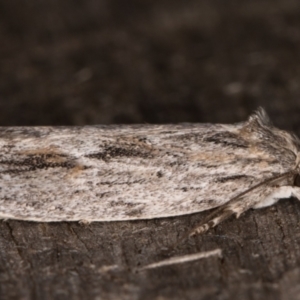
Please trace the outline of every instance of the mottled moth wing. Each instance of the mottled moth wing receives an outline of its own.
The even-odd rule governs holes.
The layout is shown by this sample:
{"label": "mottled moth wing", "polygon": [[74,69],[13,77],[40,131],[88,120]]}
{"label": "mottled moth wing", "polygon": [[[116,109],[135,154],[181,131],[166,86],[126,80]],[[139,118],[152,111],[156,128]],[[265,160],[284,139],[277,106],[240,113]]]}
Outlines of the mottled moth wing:
{"label": "mottled moth wing", "polygon": [[295,164],[294,142],[288,133],[271,127],[266,117],[261,112],[254,115],[246,122],[232,125],[210,124],[112,126],[62,127],[30,127],[0,128],[0,217],[4,218],[41,221],[103,221],[145,219],[174,216],[193,213],[221,206],[258,183],[292,170]]}

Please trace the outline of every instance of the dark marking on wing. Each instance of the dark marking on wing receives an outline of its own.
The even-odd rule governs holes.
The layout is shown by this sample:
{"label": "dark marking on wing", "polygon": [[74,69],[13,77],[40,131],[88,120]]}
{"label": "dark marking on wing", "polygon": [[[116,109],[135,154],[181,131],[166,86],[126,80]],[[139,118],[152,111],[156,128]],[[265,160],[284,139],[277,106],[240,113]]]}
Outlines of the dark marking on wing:
{"label": "dark marking on wing", "polygon": [[126,213],[127,216],[132,217],[137,217],[143,214],[143,210],[145,209],[141,208],[136,208],[138,209],[133,209],[127,212]]}
{"label": "dark marking on wing", "polygon": [[163,173],[160,171],[159,170],[156,174],[158,178],[159,178],[163,177]]}
{"label": "dark marking on wing", "polygon": [[225,183],[223,182],[238,180],[242,178],[246,179],[250,179],[248,178],[253,176],[241,175],[231,175],[233,176],[229,176],[217,178],[214,180],[217,182]]}
{"label": "dark marking on wing", "polygon": [[173,133],[177,131],[172,130],[174,131],[168,130],[170,131],[160,131],[159,134],[162,135],[175,134]]}
{"label": "dark marking on wing", "polygon": [[111,207],[120,206],[122,206],[130,209],[133,208],[134,208],[141,205],[143,203],[135,202],[137,203],[126,202],[122,200],[118,200],[120,201],[112,201],[109,203]]}
{"label": "dark marking on wing", "polygon": [[107,146],[102,152],[90,153],[92,154],[85,155],[85,157],[98,159],[106,161],[112,158],[119,157],[135,157],[146,158],[150,158],[154,157],[148,152],[147,152],[132,148],[126,148],[110,146]]}
{"label": "dark marking on wing", "polygon": [[177,139],[181,141],[194,142],[198,142],[202,141],[204,136],[203,133],[189,132],[191,133],[187,133],[183,134],[177,136]]}
{"label": "dark marking on wing", "polygon": [[173,189],[176,190],[186,192],[194,190],[200,190],[203,188],[201,187],[187,186],[189,187],[183,186],[185,187],[175,188]]}
{"label": "dark marking on wing", "polygon": [[8,165],[12,167],[12,168],[8,170],[2,171],[2,173],[17,173],[21,172],[34,171],[38,169],[58,168],[60,167],[70,169],[75,167],[75,161],[71,158],[65,154],[51,153],[41,153],[37,154],[28,154],[22,159],[16,160],[18,159],[12,160],[1,160],[0,165]]}
{"label": "dark marking on wing", "polygon": [[225,132],[220,132],[208,137],[204,138],[204,142],[211,142],[215,144],[220,144],[225,146],[229,146],[233,148],[247,148],[249,147],[249,143],[246,141],[242,139],[240,135],[239,136],[235,134],[230,132],[224,131]]}
{"label": "dark marking on wing", "polygon": [[[218,205],[219,203],[217,200],[213,199],[205,199],[201,201],[201,204],[208,204],[212,207]],[[197,201],[192,201],[195,202],[197,203]]]}
{"label": "dark marking on wing", "polygon": [[132,181],[131,182],[129,178],[128,181],[118,182],[116,180],[114,181],[107,181],[99,182],[96,184],[97,186],[106,185],[112,186],[113,185],[128,185],[137,184],[141,184],[145,182],[145,179],[136,180]]}

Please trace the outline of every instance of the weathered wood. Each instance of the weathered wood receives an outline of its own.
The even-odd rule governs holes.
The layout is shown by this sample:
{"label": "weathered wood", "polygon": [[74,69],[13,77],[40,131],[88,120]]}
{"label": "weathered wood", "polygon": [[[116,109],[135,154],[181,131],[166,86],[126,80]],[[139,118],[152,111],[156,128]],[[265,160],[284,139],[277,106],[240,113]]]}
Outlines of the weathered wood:
{"label": "weathered wood", "polygon": [[1,253],[1,294],[7,298],[80,299],[84,298],[91,299],[97,298],[102,299],[153,299],[159,295],[167,299],[199,298],[204,299],[221,295],[220,298],[231,299],[237,296],[242,299],[257,298],[258,294],[269,298],[280,299],[280,293],[293,288],[299,275],[297,267],[300,236],[296,231],[299,215],[299,202],[291,200],[279,203],[275,208],[252,211],[239,220],[231,219],[210,232],[181,245],[170,256],[187,254],[219,248],[223,249],[223,259],[216,257],[207,258],[199,261],[137,272],[136,268],[168,257],[164,249],[173,245],[182,234],[190,229],[192,225],[204,217],[204,212],[198,215],[159,220],[127,222],[93,223],[87,226],[76,223],[36,223],[12,221],[1,222],[1,237],[0,241]]}
{"label": "weathered wood", "polygon": [[[249,112],[260,105],[265,107],[278,127],[292,129],[300,136],[299,109],[299,80],[300,48],[299,29],[300,23],[299,2],[294,0],[270,1],[227,1],[223,3],[203,0],[187,2],[161,0],[148,2],[112,0],[94,1],[61,1],[13,0],[1,1],[0,52],[0,125],[73,125],[115,123],[226,122],[230,123],[245,119]],[[275,207],[248,212],[237,220],[232,218],[202,236],[196,236],[169,253],[164,250],[173,244],[194,225],[207,216],[209,212],[188,216],[146,221],[94,223],[87,226],[76,223],[34,223],[7,220],[0,222],[0,299],[250,299],[299,299],[300,283],[300,235],[299,227],[300,205],[297,200],[280,201]],[[224,258],[212,257],[193,262],[137,272],[136,268],[168,257],[216,249],[222,248]]]}

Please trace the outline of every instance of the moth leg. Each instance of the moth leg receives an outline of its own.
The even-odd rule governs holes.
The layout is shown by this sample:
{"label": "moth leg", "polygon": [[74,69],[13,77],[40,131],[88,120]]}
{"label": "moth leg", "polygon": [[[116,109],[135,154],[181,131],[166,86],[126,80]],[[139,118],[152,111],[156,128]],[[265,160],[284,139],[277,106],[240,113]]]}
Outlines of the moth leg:
{"label": "moth leg", "polygon": [[273,205],[275,203],[279,200],[281,199],[293,197],[293,196],[300,200],[300,188],[298,187],[286,186],[282,186],[273,190],[271,194],[270,194],[265,198],[260,201],[255,205],[252,207],[255,209],[261,208]]}
{"label": "moth leg", "polygon": [[212,218],[208,221],[196,227],[190,232],[189,236],[191,237],[196,235],[201,234],[205,232],[219,224],[223,221],[230,217],[233,213],[233,212],[229,210],[223,209],[223,210],[218,212],[221,214],[218,214],[214,217]]}
{"label": "moth leg", "polygon": [[292,197],[294,197],[298,199],[299,201],[300,199],[300,187],[293,187],[292,193]]}
{"label": "moth leg", "polygon": [[210,215],[208,217],[205,221],[191,231],[189,235],[190,237],[199,234],[201,234],[221,223],[223,221],[227,219],[234,214],[235,214],[237,218],[244,212],[253,206],[251,204],[250,206],[248,202],[236,202],[236,201],[233,203],[229,203],[224,205],[224,206],[217,209]]}
{"label": "moth leg", "polygon": [[192,236],[203,233],[219,224],[226,219],[235,214],[237,218],[244,212],[251,208],[255,208],[255,209],[264,207],[269,206],[275,203],[279,200],[283,198],[289,198],[293,196],[300,200],[300,187],[284,186],[280,187],[272,188],[271,192],[266,197],[262,198],[263,194],[252,194],[244,195],[240,197],[233,199],[223,206],[215,210],[205,221],[195,228],[190,232],[189,236]]}

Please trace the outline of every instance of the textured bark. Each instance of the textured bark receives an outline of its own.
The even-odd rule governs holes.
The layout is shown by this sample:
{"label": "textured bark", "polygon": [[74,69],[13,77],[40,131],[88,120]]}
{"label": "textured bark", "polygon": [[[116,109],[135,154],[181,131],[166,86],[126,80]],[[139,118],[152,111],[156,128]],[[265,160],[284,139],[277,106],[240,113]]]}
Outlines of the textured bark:
{"label": "textured bark", "polygon": [[[145,1],[131,0],[75,1],[0,0],[0,119],[1,125],[71,125],[121,123],[214,122],[222,123],[243,120],[259,105],[264,106],[277,126],[300,133],[299,111],[300,107],[299,69],[300,61],[300,2],[291,0],[273,1],[207,1]],[[299,227],[300,203],[292,199],[279,202],[275,207],[246,212],[239,220],[232,218],[207,233],[180,244],[173,252],[164,250],[174,244],[198,222],[206,217],[209,211],[195,215],[156,220],[104,223],[93,223],[87,226],[76,223],[34,223],[7,220],[0,222],[0,299],[261,299],[300,299],[300,238]],[[223,259],[214,256],[198,261],[137,272],[136,268],[168,257],[216,249],[223,249]]]}
{"label": "textured bark", "polygon": [[[266,299],[296,299],[300,295],[293,292],[299,290],[299,236],[296,225],[299,218],[299,204],[294,200],[279,203],[275,208],[247,212],[240,220],[232,219],[206,234],[190,240],[180,245],[172,252],[164,249],[170,247],[196,222],[200,220],[205,214],[167,219],[147,221],[100,223],[94,223],[88,226],[75,223],[36,223],[12,221],[1,222],[1,248],[1,294],[3,298],[42,299],[154,299],[160,296],[166,299],[208,299],[212,297],[219,299],[258,299],[262,297]],[[223,259],[214,256],[197,261],[138,272],[135,268],[172,256],[210,250],[220,248],[223,252]]]}

